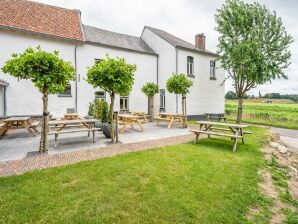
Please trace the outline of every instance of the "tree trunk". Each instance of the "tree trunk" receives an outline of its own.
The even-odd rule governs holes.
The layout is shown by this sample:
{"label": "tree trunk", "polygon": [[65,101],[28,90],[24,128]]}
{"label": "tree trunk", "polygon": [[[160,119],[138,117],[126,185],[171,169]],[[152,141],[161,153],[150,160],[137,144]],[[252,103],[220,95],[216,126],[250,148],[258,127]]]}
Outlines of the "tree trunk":
{"label": "tree trunk", "polygon": [[187,128],[186,117],[186,106],[185,102],[186,100],[186,96],[184,95],[182,95],[182,113],[183,119],[182,117],[183,121],[182,119],[183,128]]}
{"label": "tree trunk", "polygon": [[45,153],[48,151],[47,143],[48,131],[48,114],[49,116],[48,107],[48,89],[46,86],[43,91],[43,95],[42,99],[43,101],[43,117],[42,128],[41,135],[40,146],[39,151]]}
{"label": "tree trunk", "polygon": [[114,124],[113,113],[114,103],[115,97],[115,93],[114,93],[110,94],[110,96],[111,100],[109,114],[109,118],[111,125],[111,142],[114,142],[115,135],[114,130]]}
{"label": "tree trunk", "polygon": [[237,116],[236,123],[240,124],[242,120],[243,106],[243,98],[242,96],[238,96],[238,105]]}
{"label": "tree trunk", "polygon": [[153,121],[154,117],[154,97],[150,97],[148,98],[149,102],[149,108],[150,122],[153,122],[154,120]]}

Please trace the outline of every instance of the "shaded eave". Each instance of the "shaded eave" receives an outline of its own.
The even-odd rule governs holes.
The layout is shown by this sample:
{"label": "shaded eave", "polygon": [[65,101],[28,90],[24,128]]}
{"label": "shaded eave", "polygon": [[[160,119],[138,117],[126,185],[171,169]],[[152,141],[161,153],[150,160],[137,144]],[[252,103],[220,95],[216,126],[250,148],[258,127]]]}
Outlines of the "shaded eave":
{"label": "shaded eave", "polygon": [[77,43],[83,43],[84,41],[80,39],[71,38],[60,35],[55,35],[43,32],[38,32],[27,29],[20,28],[16,27],[0,25],[0,30],[10,31],[14,31],[17,32],[30,34],[36,36],[41,36],[55,39],[59,40],[63,40],[72,42]]}
{"label": "shaded eave", "polygon": [[93,45],[101,46],[115,49],[126,50],[126,51],[135,52],[137,53],[150,55],[154,56],[158,56],[158,54],[157,53],[153,53],[142,51],[140,51],[128,48],[120,47],[112,45],[95,42],[89,41],[83,41],[88,44]]}

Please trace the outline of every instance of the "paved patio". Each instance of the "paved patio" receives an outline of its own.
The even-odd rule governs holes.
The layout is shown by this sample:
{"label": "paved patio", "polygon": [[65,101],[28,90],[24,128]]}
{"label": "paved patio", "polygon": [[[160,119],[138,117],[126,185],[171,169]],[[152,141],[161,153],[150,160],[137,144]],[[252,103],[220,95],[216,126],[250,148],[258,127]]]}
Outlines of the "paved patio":
{"label": "paved patio", "polygon": [[[24,129],[15,129],[8,132],[6,136],[0,138],[0,161],[6,161],[23,159],[31,153],[38,151],[40,135],[33,137]],[[110,140],[106,138],[101,132],[96,132],[96,143],[92,143],[92,137],[87,138],[87,133],[73,133],[60,135],[58,138],[58,147],[54,149],[54,136],[49,136],[48,147],[49,145],[49,155],[70,152],[75,152],[94,149],[103,148],[109,146]],[[181,126],[174,126],[170,129],[168,129],[166,124],[157,126],[153,123],[144,124],[144,132],[141,132],[136,125],[135,129],[127,128],[124,134],[119,134],[119,138],[120,142],[125,144],[143,142],[184,135],[189,134],[188,129],[182,129]]]}

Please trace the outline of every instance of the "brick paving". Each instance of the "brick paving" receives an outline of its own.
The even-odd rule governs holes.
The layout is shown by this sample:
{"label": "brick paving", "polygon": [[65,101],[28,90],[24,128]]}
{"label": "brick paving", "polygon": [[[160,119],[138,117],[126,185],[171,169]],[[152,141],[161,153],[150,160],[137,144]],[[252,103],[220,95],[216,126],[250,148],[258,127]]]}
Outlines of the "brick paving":
{"label": "brick paving", "polygon": [[179,144],[188,142],[194,139],[193,133],[184,135],[143,142],[124,144],[114,144],[106,147],[102,147],[97,149],[63,153],[57,154],[39,154],[35,156],[18,160],[0,162],[0,177],[18,175],[31,171],[60,166],[77,163],[83,161],[94,160],[126,153],[142,151],[150,149],[157,147]]}

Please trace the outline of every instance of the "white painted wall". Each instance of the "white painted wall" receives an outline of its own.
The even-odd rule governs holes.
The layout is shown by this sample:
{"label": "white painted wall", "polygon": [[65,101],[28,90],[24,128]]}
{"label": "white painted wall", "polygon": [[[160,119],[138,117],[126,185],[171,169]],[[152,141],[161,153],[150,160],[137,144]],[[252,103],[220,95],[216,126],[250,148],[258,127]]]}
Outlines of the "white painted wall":
{"label": "white painted wall", "polygon": [[[159,75],[158,86],[159,84],[160,89],[165,89],[166,91],[166,95],[165,93],[166,99],[166,112],[171,112],[175,113],[176,111],[176,96],[177,95],[168,93],[166,89],[166,81],[170,76],[173,72],[176,72],[176,51],[174,47],[170,44],[151,31],[149,29],[145,28],[142,34],[141,38],[145,41],[147,45],[151,48],[158,54],[159,54],[159,63],[158,67]],[[156,108],[155,113],[159,113],[159,97],[158,95],[157,100],[154,101],[158,103],[158,104]]]}
{"label": "white painted wall", "polygon": [[4,87],[0,85],[0,116],[4,116]]}
{"label": "white painted wall", "polygon": [[[204,113],[224,113],[224,85],[220,85],[224,79],[224,70],[219,67],[216,71],[216,76],[217,80],[210,80],[210,60],[216,59],[212,55],[196,53],[196,52],[178,49],[178,73],[187,73],[187,56],[192,56],[194,59],[194,70],[195,78],[190,78],[194,83],[190,90],[190,94],[187,95],[187,111],[188,115],[200,115]],[[176,104],[178,107],[178,113],[181,113],[182,109],[181,100],[181,96],[178,96],[178,104],[176,102],[176,95],[168,93],[166,89],[166,82],[172,73],[176,71],[176,48],[145,27],[141,37],[155,52],[159,54],[159,87],[166,90],[166,112],[176,112]],[[159,98],[157,100],[159,104]]]}
{"label": "white painted wall", "polygon": [[[112,58],[116,57],[125,58],[127,63],[136,64],[137,70],[134,77],[135,79],[132,91],[129,96],[129,111],[148,111],[148,102],[146,96],[140,91],[143,85],[148,82],[156,82],[157,74],[157,56],[130,51],[126,51],[114,48],[110,48],[102,46],[89,44],[85,44],[78,47],[78,59],[77,57],[78,65],[78,74],[80,75],[80,79],[78,83],[78,113],[86,115],[88,111],[88,103],[94,100],[94,94],[96,90],[89,84],[85,81],[88,68],[94,65],[95,59],[101,59],[105,58],[107,53]],[[118,96],[116,96],[115,105],[115,111],[119,111],[120,101]],[[106,101],[110,102],[110,98],[108,96]]]}
{"label": "white painted wall", "polygon": [[[216,62],[216,80],[210,80],[210,61],[216,59],[214,56],[206,54],[194,53],[196,52],[179,49],[178,54],[178,69],[179,73],[187,74],[187,56],[192,56],[194,59],[194,78],[189,79],[193,81],[193,85],[190,89],[190,92],[187,96],[187,111],[188,115],[199,115],[205,113],[224,113],[225,92],[225,88],[222,84],[224,80],[224,70],[220,67],[219,62]],[[179,112],[181,112],[181,97],[179,97],[179,105],[178,103]]]}
{"label": "white painted wall", "polygon": [[[29,34],[17,32],[0,30],[0,67],[2,67],[6,60],[10,59],[13,53],[21,53],[29,47],[35,47],[40,45],[43,50],[50,51],[58,50],[60,52],[60,56],[65,60],[70,61],[74,66],[74,51],[75,45],[69,42],[47,38],[39,36],[34,36]],[[9,83],[6,93],[7,101],[7,115],[42,115],[42,96],[34,86],[30,80],[18,80],[7,74],[3,74],[0,70],[0,77]],[[66,113],[66,108],[74,108],[74,91],[73,92],[73,96],[65,98],[54,95],[49,95],[49,111],[56,116],[60,116]],[[72,88],[74,90],[74,82],[71,82]]]}

